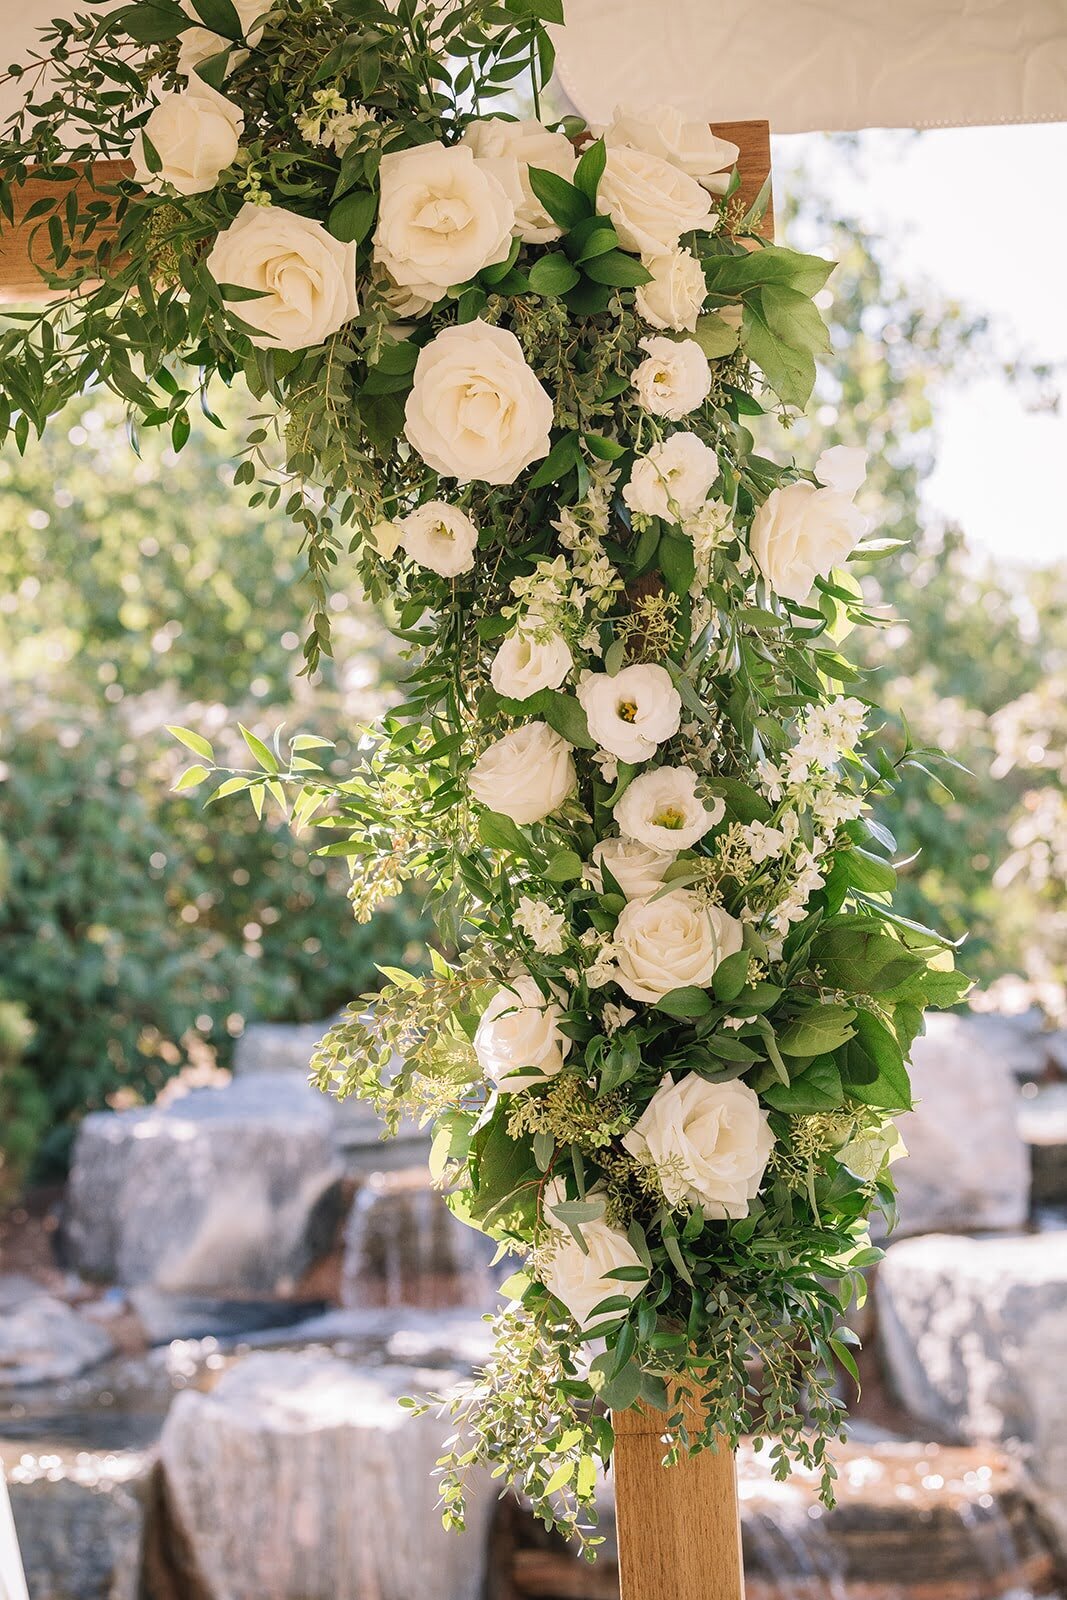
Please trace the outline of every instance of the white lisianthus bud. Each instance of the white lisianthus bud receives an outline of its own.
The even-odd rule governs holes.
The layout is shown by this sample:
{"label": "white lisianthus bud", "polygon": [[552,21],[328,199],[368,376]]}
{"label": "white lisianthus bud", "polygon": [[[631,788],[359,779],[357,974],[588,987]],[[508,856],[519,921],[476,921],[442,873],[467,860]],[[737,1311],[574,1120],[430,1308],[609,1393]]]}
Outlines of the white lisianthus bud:
{"label": "white lisianthus bud", "polygon": [[250,341],[260,347],[294,351],[319,345],[358,314],[359,304],[356,289],[356,246],[335,240],[321,223],[278,206],[261,206],[245,203],[231,226],[219,233],[205,265],[216,282],[259,291],[258,297],[232,303],[234,314],[256,330]]}
{"label": "white lisianthus bud", "polygon": [[381,159],[379,216],[374,238],[374,259],[398,285],[433,303],[441,299],[452,285],[463,283],[488,266],[504,261],[510,251],[515,208],[499,179],[478,162],[469,147],[432,142],[385,154]]}
{"label": "white lisianthus bud", "polygon": [[826,577],[834,567],[846,560],[867,529],[867,519],[857,510],[848,496],[829,488],[818,488],[804,480],[774,489],[754,516],[749,539],[751,553],[767,582],[777,594],[800,603],[807,599],[817,577]]}
{"label": "white lisianthus bud", "polygon": [[675,250],[682,235],[699,228],[709,229],[711,208],[709,197],[699,184],[661,156],[623,146],[608,148],[605,169],[598,188],[598,206],[609,215],[623,249],[644,256],[659,256]]}
{"label": "white lisianthus bud", "polygon": [[[240,108],[195,76],[185,91],[163,93],[131,146],[135,180],[146,190],[159,193],[167,184],[184,197],[206,192],[215,187],[220,173],[234,163],[244,122]],[[158,171],[151,171],[145,149],[145,136],[162,163]]]}
{"label": "white lisianthus bud", "polygon": [[544,244],[560,237],[562,230],[545,209],[534,193],[529,178],[530,165],[552,172],[569,182],[572,178],[577,159],[575,148],[564,134],[551,132],[534,118],[511,122],[499,117],[489,117],[469,122],[459,143],[469,146],[482,165],[497,177],[515,203],[514,233],[526,243]]}
{"label": "white lisianthus bud", "polygon": [[687,250],[677,250],[666,254],[643,258],[643,265],[652,275],[651,281],[638,287],[635,292],[635,309],[641,318],[655,328],[694,332],[707,295],[705,275],[700,261]]}
{"label": "white lisianthus bud", "polygon": [[729,171],[737,162],[739,150],[736,145],[715,135],[707,121],[699,120],[687,121],[676,108],[661,105],[639,109],[616,107],[614,119],[603,134],[608,147],[623,145],[645,151],[665,159],[716,195],[725,194],[729,181]]}
{"label": "white lisianthus bud", "polygon": [[630,838],[618,837],[600,841],[594,847],[586,875],[599,893],[605,892],[607,887],[602,868],[608,871],[628,900],[646,899],[658,892],[663,886],[667,869],[676,858],[675,852],[656,849]]}
{"label": "white lisianthus bud", "polygon": [[652,1004],[677,987],[708,987],[720,962],[742,948],[742,924],[718,907],[709,905],[691,890],[677,889],[647,901],[629,901],[620,914],[612,941],[615,963],[615,981],[632,999]]}
{"label": "white lisianthus bud", "polygon": [[605,749],[620,760],[635,763],[650,759],[660,744],[677,733],[680,724],[681,698],[665,668],[652,663],[636,663],[622,669],[613,676],[606,673],[588,673],[578,686],[577,697],[586,713],[590,734]]}
{"label": "white lisianthus bud", "polygon": [[400,546],[403,530],[401,523],[394,520],[380,519],[366,532],[365,543],[385,560],[391,558]]}
{"label": "white lisianthus bud", "polygon": [[714,1084],[691,1072],[675,1082],[667,1075],[633,1128],[623,1138],[624,1147],[639,1161],[648,1162],[658,1174],[666,1197],[671,1205],[700,1205],[708,1219],[744,1218],[759,1190],[774,1142],[767,1115],[752,1088],[738,1080]]}
{"label": "white lisianthus bud", "polygon": [[725,813],[724,802],[716,799],[711,810],[706,808],[696,795],[697,777],[689,768],[662,766],[634,778],[614,808],[614,815],[622,835],[659,850],[676,851],[690,847],[721,821]]}
{"label": "white lisianthus bud", "polygon": [[[200,25],[200,19],[191,0],[180,0],[181,9],[199,25],[184,29],[179,36],[179,51],[176,68],[179,73],[190,75],[206,60],[228,48],[232,51],[226,75],[247,58],[247,50],[231,50],[233,41]],[[269,0],[233,0],[245,41],[250,48],[257,46],[263,34],[263,26],[252,26],[271,9]]]}
{"label": "white lisianthus bud", "polygon": [[573,658],[565,639],[557,632],[550,630],[542,617],[531,613],[522,619],[500,646],[490,669],[491,682],[500,695],[523,701],[543,689],[558,689],[573,668]]}
{"label": "white lisianthus bud", "polygon": [[866,478],[867,454],[863,448],[838,445],[829,448],[821,453],[815,464],[815,476],[822,486],[851,498],[856,494]]}
{"label": "white lisianthus bud", "polygon": [[440,500],[430,500],[400,520],[402,547],[407,555],[419,565],[447,578],[453,578],[474,569],[479,529],[465,512]]}
{"label": "white lisianthus bud", "polygon": [[480,1066],[487,1077],[505,1092],[516,1092],[541,1083],[558,1074],[572,1043],[558,1028],[563,1011],[556,1000],[547,998],[533,977],[523,973],[496,991],[480,1020],[472,1043]]}
{"label": "white lisianthus bud", "polygon": [[623,491],[624,500],[632,512],[675,521],[695,513],[704,502],[719,473],[718,459],[714,451],[695,434],[680,431],[653,445],[645,456],[635,461],[630,478]]}
{"label": "white lisianthus bud", "polygon": [[654,415],[676,422],[700,406],[709,394],[712,381],[710,364],[699,344],[693,339],[676,340],[660,335],[641,339],[641,348],[647,352],[647,358],[634,369],[632,381],[642,407]]}
{"label": "white lisianthus bud", "polygon": [[571,746],[544,721],[533,721],[511,731],[489,746],[474,763],[469,780],[470,791],[480,803],[522,825],[542,820],[560,808],[576,789],[577,777]]}
{"label": "white lisianthus bud", "polygon": [[[579,1223],[584,1249],[553,1215],[553,1208],[566,1201],[566,1192],[560,1180],[554,1179],[546,1188],[542,1204],[544,1220],[553,1232],[552,1253],[542,1272],[542,1281],[583,1329],[594,1326],[602,1319],[591,1316],[595,1307],[604,1301],[619,1296],[632,1300],[640,1294],[645,1286],[643,1281],[610,1278],[605,1275],[622,1267],[641,1267],[641,1260],[625,1233],[610,1225],[601,1217]],[[586,1199],[596,1199],[598,1192],[595,1188],[587,1192]]]}

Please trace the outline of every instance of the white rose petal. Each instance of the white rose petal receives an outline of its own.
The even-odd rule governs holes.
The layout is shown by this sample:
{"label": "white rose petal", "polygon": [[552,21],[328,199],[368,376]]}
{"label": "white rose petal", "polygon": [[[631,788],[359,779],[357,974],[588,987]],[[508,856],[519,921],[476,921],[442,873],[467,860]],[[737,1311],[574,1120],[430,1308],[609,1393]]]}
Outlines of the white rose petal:
{"label": "white rose petal", "polygon": [[[544,1219],[553,1230],[553,1252],[542,1274],[542,1281],[584,1330],[602,1320],[591,1315],[595,1307],[605,1300],[619,1296],[634,1300],[645,1287],[644,1281],[612,1279],[605,1275],[622,1267],[640,1267],[642,1263],[626,1234],[599,1218],[579,1223],[584,1250],[552,1215],[553,1208],[566,1200],[566,1193],[558,1179],[546,1187],[542,1204]],[[592,1188],[586,1198],[595,1198],[598,1191]]]}
{"label": "white rose petal", "polygon": [[755,515],[750,532],[750,552],[773,591],[799,603],[807,599],[817,577],[826,577],[833,568],[846,560],[867,529],[867,519],[859,513],[848,496],[829,488],[818,488],[803,480],[774,489]]}
{"label": "white rose petal", "polygon": [[658,850],[678,851],[694,844],[722,820],[725,813],[724,802],[716,799],[713,809],[706,808],[696,795],[696,775],[686,767],[662,766],[635,777],[613,809],[621,834]]}
{"label": "white rose petal", "polygon": [[562,232],[535,195],[529,180],[529,166],[551,171],[567,181],[572,179],[577,157],[574,147],[564,134],[551,132],[534,118],[511,122],[495,116],[469,122],[460,142],[470,148],[487,169],[496,175],[515,202],[514,233],[525,242],[543,244],[559,238]]}
{"label": "white rose petal", "polygon": [[655,328],[694,332],[707,295],[707,287],[703,268],[699,260],[687,250],[677,250],[669,253],[643,258],[643,265],[652,275],[651,281],[638,287],[635,292],[635,310],[644,320]]}
{"label": "white rose petal", "polygon": [[866,478],[867,454],[863,448],[839,445],[831,447],[820,454],[815,465],[815,475],[821,485],[851,498],[856,494]]}
{"label": "white rose petal", "polygon": [[572,1042],[558,1028],[563,1008],[553,999],[547,998],[531,975],[523,974],[513,979],[493,996],[479,1022],[473,1043],[478,1062],[486,1076],[506,1092],[515,1092],[543,1082],[559,1073]]}
{"label": "white rose petal", "polygon": [[676,1082],[666,1077],[637,1122],[621,1141],[631,1154],[655,1167],[669,1203],[700,1205],[708,1219],[744,1218],[759,1190],[774,1141],[767,1116],[753,1090],[739,1080],[714,1084],[691,1072]]}
{"label": "white rose petal", "polygon": [[[232,51],[227,69],[227,75],[247,57],[247,51],[232,49],[233,41],[200,25],[200,19],[191,0],[180,0],[181,9],[199,25],[184,30],[179,36],[179,53],[175,70],[190,76],[202,62],[228,48]],[[271,9],[268,0],[233,0],[245,41],[252,48],[258,45],[264,31],[262,26],[252,26]]]}
{"label": "white rose petal", "polygon": [[[232,164],[238,152],[240,136],[243,130],[243,114],[237,106],[201,80],[194,77],[185,91],[163,93],[131,145],[135,181],[148,191],[159,192],[167,183],[185,197],[214,189],[220,173]],[[143,138],[147,136],[162,165],[156,173],[149,169]]]}
{"label": "white rose petal", "polygon": [[703,504],[720,471],[716,453],[695,434],[680,431],[652,446],[646,455],[635,462],[630,479],[623,491],[623,498],[633,512],[673,521],[693,515]]}
{"label": "white rose petal", "polygon": [[729,183],[729,171],[737,162],[740,150],[736,145],[715,135],[707,122],[702,120],[687,121],[676,108],[661,105],[639,109],[616,107],[614,120],[604,132],[607,147],[625,145],[664,158],[713,193],[724,195]]}
{"label": "white rose petal", "polygon": [[485,267],[504,261],[510,250],[515,214],[513,203],[497,177],[476,160],[473,151],[464,145],[450,146],[435,142],[385,154],[381,159],[379,216],[374,238],[374,260],[387,271],[396,284],[431,302],[441,299],[450,287],[468,280]]}
{"label": "white rose petal", "polygon": [[657,664],[637,663],[622,669],[613,676],[606,673],[588,673],[577,688],[577,697],[586,713],[590,734],[605,749],[621,761],[636,763],[649,759],[660,744],[677,733],[680,724],[681,698],[668,672]]}
{"label": "white rose petal", "polygon": [[262,348],[277,348],[293,351],[319,345],[357,314],[356,246],[335,240],[321,223],[276,206],[244,204],[233,223],[218,235],[205,264],[216,282],[261,291],[258,298],[231,302],[234,314],[259,332],[250,335],[252,343]]}
{"label": "white rose petal", "polygon": [[407,555],[421,566],[448,579],[473,570],[479,530],[465,512],[440,500],[432,500],[415,509],[401,520],[401,543]]}
{"label": "white rose petal", "polygon": [[667,869],[676,858],[675,852],[657,849],[625,837],[602,840],[594,846],[587,874],[590,881],[600,894],[606,891],[603,869],[608,870],[627,900],[645,899],[657,893],[663,886]]}
{"label": "white rose petal", "polygon": [[558,689],[573,668],[573,658],[565,639],[558,633],[547,629],[544,619],[535,614],[528,614],[501,644],[490,668],[491,683],[500,695],[523,701],[543,689]]}
{"label": "white rose petal", "polygon": [[701,405],[710,392],[712,381],[710,364],[699,344],[693,339],[674,340],[661,335],[641,339],[641,348],[647,352],[646,359],[637,366],[631,376],[641,407],[655,415],[677,422]]}
{"label": "white rose petal", "polygon": [[577,776],[570,745],[544,721],[534,721],[516,728],[488,747],[474,763],[469,780],[470,791],[480,803],[522,825],[542,820],[560,808],[577,788]]}
{"label": "white rose petal", "polygon": [[719,963],[742,948],[742,924],[718,907],[707,905],[701,897],[689,890],[678,888],[649,901],[629,901],[619,916],[612,942],[616,966],[615,980],[631,999],[653,1004],[676,987],[708,987]]}
{"label": "white rose petal", "polygon": [[707,192],[693,179],[660,156],[624,146],[609,148],[598,192],[598,206],[610,216],[623,249],[645,256],[659,256],[675,250],[683,233],[709,226],[711,204]]}
{"label": "white rose petal", "polygon": [[552,400],[527,363],[519,342],[512,333],[478,320],[445,329],[420,352],[405,410],[405,435],[424,461],[437,472],[464,482],[479,481],[497,485],[510,485],[527,466],[548,454],[553,416]]}

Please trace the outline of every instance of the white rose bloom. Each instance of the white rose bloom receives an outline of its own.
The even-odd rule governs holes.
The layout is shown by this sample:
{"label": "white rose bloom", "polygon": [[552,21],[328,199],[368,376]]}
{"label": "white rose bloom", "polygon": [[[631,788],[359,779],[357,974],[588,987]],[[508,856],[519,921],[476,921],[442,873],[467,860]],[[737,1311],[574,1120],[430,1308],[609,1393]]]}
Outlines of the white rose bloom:
{"label": "white rose bloom", "polygon": [[465,282],[485,267],[503,261],[510,251],[515,208],[500,180],[475,159],[474,152],[464,145],[447,147],[439,141],[385,154],[381,159],[379,216],[374,238],[374,258],[398,285],[431,302],[440,300],[451,286]]}
{"label": "white rose bloom", "polygon": [[774,592],[797,602],[806,601],[817,577],[826,577],[833,568],[846,560],[867,529],[867,522],[848,496],[829,488],[818,488],[803,480],[774,489],[755,515],[750,532],[750,552]]}
{"label": "white rose bloom", "polygon": [[511,123],[497,116],[470,122],[461,139],[461,144],[468,146],[483,165],[499,179],[515,203],[514,233],[525,242],[543,244],[559,238],[562,232],[535,195],[529,180],[530,165],[555,173],[567,181],[572,180],[577,157],[574,147],[564,134],[550,132],[534,117]]}
{"label": "white rose bloom", "polygon": [[554,403],[527,363],[518,339],[512,333],[479,320],[444,329],[419,353],[412,387],[405,408],[405,433],[412,446],[432,469],[462,482],[478,481],[496,485],[510,485],[526,467],[548,455]]}
{"label": "white rose bloom", "polygon": [[838,445],[822,451],[815,464],[815,476],[821,485],[851,498],[856,494],[866,478],[867,454],[863,448]]}
{"label": "white rose bloom", "polygon": [[535,614],[527,614],[499,647],[490,669],[491,683],[500,695],[524,701],[541,690],[559,688],[573,668],[573,658],[565,639],[557,632],[548,630],[543,618]]}
{"label": "white rose bloom", "polygon": [[335,240],[321,223],[276,206],[261,206],[245,203],[232,224],[218,235],[205,264],[215,281],[261,291],[261,297],[231,302],[234,314],[259,332],[249,336],[256,346],[294,351],[319,345],[357,315],[356,246]]}
{"label": "white rose bloom", "polygon": [[629,901],[620,914],[612,941],[615,963],[615,981],[632,999],[652,1004],[677,987],[707,987],[720,961],[742,949],[742,924],[719,908],[707,904],[698,894],[686,889],[676,889],[649,901]]}
{"label": "white rose bloom", "polygon": [[596,843],[586,875],[600,894],[606,890],[603,868],[608,870],[627,900],[643,900],[655,894],[663,887],[666,871],[676,858],[675,852],[657,849],[625,837],[607,839]]}
{"label": "white rose bloom", "polygon": [[490,1001],[478,1024],[473,1043],[478,1062],[486,1076],[505,1092],[515,1092],[543,1082],[559,1073],[572,1042],[560,1031],[561,1005],[546,997],[532,976],[524,973],[500,988]]}
{"label": "white rose bloom", "polygon": [[469,780],[470,791],[480,803],[522,825],[542,820],[560,808],[576,789],[577,777],[571,746],[544,721],[533,721],[511,731],[488,747],[474,763]]}
{"label": "white rose bloom", "polygon": [[617,759],[632,763],[644,761],[654,755],[658,746],[679,731],[682,701],[667,670],[657,664],[637,663],[622,669],[613,676],[606,673],[588,673],[578,686],[577,697],[586,713],[591,736]]}
{"label": "white rose bloom", "polygon": [[440,500],[432,500],[417,508],[401,519],[401,544],[406,554],[419,565],[447,578],[453,578],[474,568],[478,529],[468,515],[460,509]]}
{"label": "white rose bloom", "polygon": [[704,502],[720,471],[716,453],[696,435],[686,432],[676,432],[663,441],[653,445],[645,456],[635,461],[630,478],[623,491],[623,499],[633,512],[674,521],[694,514]]}
{"label": "white rose bloom", "polygon": [[696,181],[659,156],[626,147],[608,148],[605,169],[598,190],[598,206],[610,216],[623,249],[653,258],[675,250],[683,234],[699,228],[708,229],[711,206],[708,195]]}
{"label": "white rose bloom", "polygon": [[635,292],[635,310],[644,320],[655,328],[694,332],[707,295],[706,279],[700,261],[687,250],[676,250],[668,253],[644,258],[643,265],[652,275],[651,281],[638,287]]}
{"label": "white rose bloom", "polygon": [[666,765],[643,773],[634,778],[614,808],[615,819],[623,835],[658,850],[675,851],[688,848],[722,820],[725,813],[724,802],[716,799],[713,809],[707,809],[696,795],[697,776],[687,768]]}
{"label": "white rose bloom", "polygon": [[[220,173],[235,161],[243,128],[243,114],[236,105],[196,77],[183,92],[164,92],[131,145],[135,179],[144,189],[158,193],[167,183],[183,196],[205,193],[215,187]],[[149,168],[144,147],[145,134],[160,159],[160,169],[153,173]]]}
{"label": "white rose bloom", "polygon": [[[191,0],[180,0],[181,9],[199,24],[183,31],[179,36],[179,53],[176,68],[179,73],[191,75],[202,62],[231,46],[234,42],[200,25],[200,19]],[[260,42],[264,27],[253,27],[259,18],[270,10],[269,0],[233,0],[246,42],[252,49]],[[235,50],[231,55],[227,73],[247,57],[247,51]]]}
{"label": "white rose bloom", "polygon": [[628,146],[663,158],[716,195],[724,195],[729,183],[729,172],[737,162],[739,150],[736,145],[715,135],[706,120],[687,121],[676,108],[660,105],[654,107],[635,109],[616,107],[614,120],[604,132],[606,146]]}
{"label": "white rose bloom", "polygon": [[[600,1218],[578,1224],[586,1249],[582,1249],[567,1229],[552,1216],[552,1208],[566,1200],[566,1193],[558,1179],[546,1187],[542,1204],[544,1220],[553,1230],[553,1252],[542,1274],[542,1282],[567,1309],[583,1329],[612,1318],[591,1318],[594,1308],[605,1300],[619,1296],[634,1300],[646,1285],[640,1280],[609,1279],[606,1274],[622,1267],[639,1267],[642,1263],[626,1234]],[[587,1198],[595,1198],[596,1190],[590,1190]]]}
{"label": "white rose bloom", "polygon": [[659,334],[641,339],[640,346],[646,353],[646,359],[637,366],[632,374],[632,381],[642,407],[652,414],[677,422],[701,405],[710,392],[712,380],[710,364],[699,344],[693,339],[674,340]]}
{"label": "white rose bloom", "polygon": [[655,1167],[669,1203],[701,1205],[706,1217],[720,1219],[745,1217],[761,1183],[775,1139],[754,1091],[739,1080],[714,1084],[691,1072],[676,1082],[666,1077],[637,1122],[621,1141],[631,1154]]}

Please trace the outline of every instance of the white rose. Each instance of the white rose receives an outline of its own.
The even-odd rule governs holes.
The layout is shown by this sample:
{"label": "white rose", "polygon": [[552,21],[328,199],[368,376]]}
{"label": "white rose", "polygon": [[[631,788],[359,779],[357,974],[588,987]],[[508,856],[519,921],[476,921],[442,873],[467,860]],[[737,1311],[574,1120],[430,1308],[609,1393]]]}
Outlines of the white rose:
{"label": "white rose", "polygon": [[663,886],[667,869],[676,858],[675,852],[657,849],[625,837],[616,837],[597,842],[586,875],[600,894],[606,887],[603,868],[608,871],[628,900],[646,899],[657,893]]}
{"label": "white rose", "polygon": [[654,415],[677,421],[701,405],[710,392],[712,380],[710,364],[699,344],[693,339],[676,340],[660,335],[643,338],[639,346],[648,354],[632,373],[632,382],[643,408]]}
{"label": "white rose", "polygon": [[[607,1277],[608,1273],[623,1267],[640,1267],[642,1263],[626,1234],[599,1218],[578,1223],[585,1250],[552,1214],[553,1207],[566,1200],[565,1190],[558,1179],[546,1187],[543,1203],[544,1220],[553,1229],[553,1251],[542,1273],[542,1281],[583,1329],[615,1317],[610,1313],[603,1319],[590,1316],[595,1307],[607,1299],[622,1296],[632,1301],[641,1293],[645,1285],[641,1280],[620,1280]],[[597,1190],[588,1191],[587,1199],[596,1198]]]}
{"label": "white rose", "polygon": [[[202,62],[228,48],[232,49],[233,41],[202,26],[198,25],[184,30],[179,36],[180,42],[176,71],[190,76]],[[233,0],[246,42],[252,49],[260,42],[264,27],[252,27],[255,22],[270,9],[269,0]],[[226,75],[247,56],[247,51],[234,50],[230,57]],[[182,10],[199,24],[199,16],[190,0],[180,0]]]}
{"label": "white rose", "polygon": [[528,614],[500,646],[490,669],[491,683],[500,695],[523,701],[543,689],[558,689],[573,668],[573,658],[565,639],[557,632],[548,629],[544,619],[535,614]]}
{"label": "white rose", "polygon": [[676,734],[680,725],[681,699],[667,670],[657,664],[637,663],[622,669],[613,676],[606,673],[588,673],[578,687],[576,696],[586,713],[590,735],[617,759],[632,763],[644,761],[654,755],[658,745]]}
{"label": "white rose", "polygon": [[651,281],[638,287],[635,292],[635,308],[639,316],[655,328],[694,332],[707,295],[707,288],[703,266],[688,250],[677,250],[669,253],[646,257],[642,263],[652,275]]}
{"label": "white rose", "polygon": [[623,248],[642,255],[657,256],[673,251],[684,233],[708,226],[711,205],[706,191],[695,181],[663,158],[626,147],[610,148],[598,191],[598,204],[610,217]]}
{"label": "white rose", "polygon": [[864,533],[868,524],[849,497],[830,488],[818,488],[803,480],[774,489],[755,515],[750,532],[750,551],[771,588],[779,595],[800,603],[807,599],[817,577],[826,577],[833,568],[846,560]]}
{"label": "white rose", "polygon": [[628,901],[619,917],[612,941],[615,964],[615,980],[632,999],[652,1003],[676,987],[707,987],[720,961],[742,949],[742,924],[717,907],[708,905],[698,894],[686,889],[676,889],[647,901]]}
{"label": "white rose", "polygon": [[575,149],[564,134],[551,132],[534,118],[511,122],[495,116],[470,122],[461,139],[461,144],[469,146],[480,162],[498,178],[515,203],[514,233],[525,242],[543,244],[559,238],[562,232],[535,195],[529,180],[530,165],[553,172],[567,181],[572,180],[577,158]]}
{"label": "white rose", "polygon": [[479,530],[467,514],[460,509],[440,500],[432,500],[422,505],[401,519],[401,544],[407,555],[419,565],[447,578],[452,578],[473,569]]}
{"label": "white rose", "polygon": [[470,790],[480,803],[522,825],[542,820],[560,808],[578,786],[571,745],[543,721],[533,721],[511,731],[488,747],[474,763],[469,780]]}
{"label": "white rose", "polygon": [[467,281],[485,267],[503,261],[510,251],[515,208],[500,180],[478,162],[470,148],[433,142],[385,154],[381,159],[379,216],[374,238],[374,259],[398,285],[431,302],[439,301],[450,287]]}
{"label": "white rose", "polygon": [[473,1043],[478,1062],[486,1076],[507,1093],[528,1088],[558,1074],[572,1043],[558,1028],[563,1008],[554,1000],[547,999],[532,975],[522,974],[497,991],[489,1003],[478,1024]]}
{"label": "white rose", "polygon": [[647,454],[635,462],[630,479],[623,491],[623,499],[633,512],[674,521],[694,514],[704,502],[719,473],[719,465],[715,452],[697,436],[688,432],[677,432],[650,448]]}
{"label": "white rose", "polygon": [[822,451],[815,464],[815,476],[821,485],[851,498],[858,492],[866,477],[867,454],[863,448],[838,445]]}
{"label": "white rose", "polygon": [[707,1218],[741,1218],[748,1214],[750,1201],[757,1195],[774,1141],[767,1117],[751,1087],[737,1080],[723,1083],[711,1083],[692,1072],[675,1082],[666,1076],[642,1115],[622,1142],[632,1155],[655,1166],[669,1203],[701,1205]]}
{"label": "white rose", "polygon": [[604,132],[606,146],[628,146],[663,158],[718,196],[725,193],[729,183],[729,171],[737,162],[739,150],[736,145],[715,135],[707,121],[686,121],[676,108],[661,105],[650,108],[634,109],[616,107],[614,120]]}
{"label": "white rose", "polygon": [[259,331],[249,336],[255,346],[295,351],[319,345],[357,315],[356,246],[335,240],[321,223],[274,205],[266,207],[245,203],[232,224],[218,235],[205,264],[216,282],[261,291],[260,297],[232,303],[235,316]]}
{"label": "white rose", "polygon": [[527,466],[548,454],[554,403],[528,365],[518,340],[509,332],[479,320],[445,329],[422,350],[416,363],[413,386],[405,407],[405,433],[410,443],[428,465],[440,474],[465,482],[476,480],[496,485],[510,485]]}
{"label": "white rose", "polygon": [[[237,106],[196,77],[183,92],[164,92],[131,145],[135,179],[144,189],[158,193],[166,183],[185,196],[207,192],[215,186],[220,173],[235,161],[243,128],[243,114]],[[157,172],[150,171],[144,146],[145,135],[162,163]]]}
{"label": "white rose", "polygon": [[660,850],[675,851],[688,848],[722,820],[726,808],[721,800],[715,800],[713,809],[707,809],[696,795],[696,776],[690,769],[674,766],[662,766],[635,777],[614,808],[614,815],[622,835]]}

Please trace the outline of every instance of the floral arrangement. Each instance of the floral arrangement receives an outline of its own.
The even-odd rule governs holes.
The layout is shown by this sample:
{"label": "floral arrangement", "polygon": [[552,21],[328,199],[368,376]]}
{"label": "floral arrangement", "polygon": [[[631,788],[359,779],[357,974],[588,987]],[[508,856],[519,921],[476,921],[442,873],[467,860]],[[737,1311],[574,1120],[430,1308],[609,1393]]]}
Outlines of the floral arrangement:
{"label": "floral arrangement", "polygon": [[[357,917],[412,879],[431,888],[441,937],[426,978],[391,969],[370,1013],[359,1001],[319,1048],[320,1086],[434,1122],[433,1169],[456,1213],[516,1257],[495,1360],[453,1404],[458,1432],[442,1464],[446,1519],[461,1524],[464,1472],[482,1461],[529,1493],[551,1523],[579,1525],[613,1441],[609,1412],[642,1401],[663,1411],[668,1458],[754,1433],[769,1442],[778,1475],[796,1458],[833,1480],[826,1444],[842,1427],[835,1369],[857,1375],[843,1316],[870,1262],[869,1212],[892,1207],[893,1114],[910,1105],[906,1059],[927,1003],[953,1004],[965,990],[944,940],[892,911],[894,840],[871,811],[898,771],[866,729],[871,707],[840,646],[851,626],[876,624],[849,564],[892,555],[857,507],[862,453],[835,447],[809,467],[756,452],[755,419],[805,405],[827,334],[815,303],[832,263],[766,244],[757,231],[766,199],[739,201],[736,148],[668,110],[620,111],[605,129],[541,120],[559,0],[415,4],[414,0],[142,0],[51,27],[25,102],[0,146],[0,207],[10,223],[29,170],[57,189],[28,210],[47,281],[65,297],[8,318],[0,336],[0,424],[23,447],[68,397],[95,382],[127,399],[133,429],[167,428],[179,449],[214,379],[242,379],[265,406],[235,472],[258,505],[284,504],[300,528],[316,603],[305,653],[310,670],[330,647],[327,600],[333,569],[353,563],[411,654],[405,698],[364,740],[366,763],[344,782],[329,778],[308,735],[271,748],[248,733],[253,767],[221,772],[201,735],[178,730],[198,759],[181,780],[284,805],[296,824],[335,831],[325,851],[349,857]],[[533,95],[533,118],[493,110],[520,75]],[[85,163],[129,158],[130,175],[74,181]]]}

